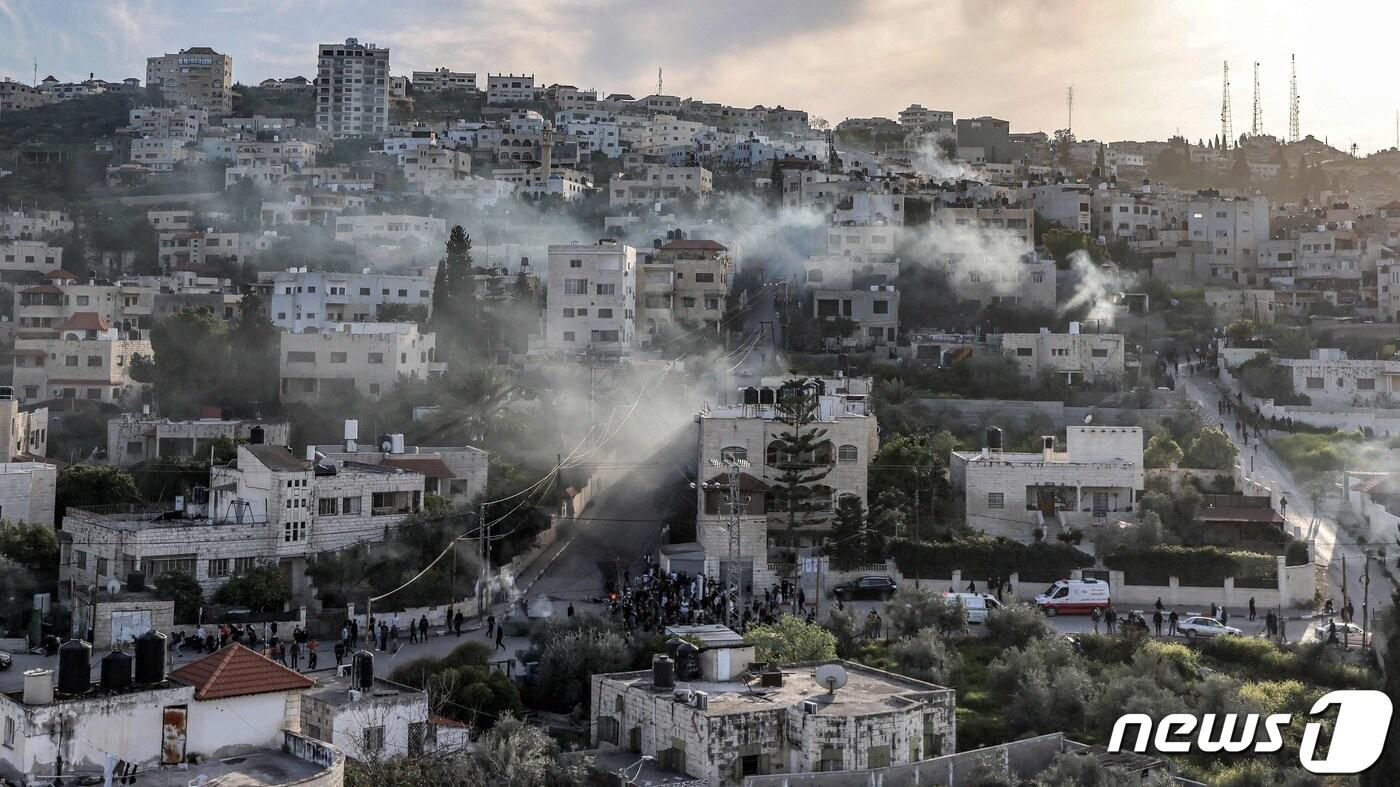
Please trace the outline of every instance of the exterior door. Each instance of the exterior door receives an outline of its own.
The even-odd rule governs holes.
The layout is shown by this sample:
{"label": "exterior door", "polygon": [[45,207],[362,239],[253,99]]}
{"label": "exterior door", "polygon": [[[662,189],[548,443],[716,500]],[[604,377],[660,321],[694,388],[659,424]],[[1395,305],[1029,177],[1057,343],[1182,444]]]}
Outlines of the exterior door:
{"label": "exterior door", "polygon": [[1093,492],[1092,505],[1093,516],[1096,518],[1105,518],[1108,511],[1108,492]]}

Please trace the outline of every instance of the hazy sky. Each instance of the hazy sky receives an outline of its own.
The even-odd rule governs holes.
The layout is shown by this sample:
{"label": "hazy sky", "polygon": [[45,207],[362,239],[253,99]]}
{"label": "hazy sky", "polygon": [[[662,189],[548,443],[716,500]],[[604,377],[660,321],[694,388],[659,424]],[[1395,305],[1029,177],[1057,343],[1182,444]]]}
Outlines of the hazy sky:
{"label": "hazy sky", "polygon": [[1083,139],[1162,139],[1178,130],[1193,139],[1219,133],[1222,61],[1231,61],[1234,133],[1249,132],[1252,118],[1252,63],[1260,61],[1264,131],[1282,136],[1287,130],[1288,54],[1297,54],[1303,131],[1366,151],[1394,145],[1400,83],[1393,58],[1400,2],[1363,2],[1063,0],[706,0],[695,2],[424,0],[0,0],[0,75],[31,81],[36,57],[40,78],[51,73],[61,79],[142,77],[146,56],[204,44],[233,56],[236,80],[253,83],[269,76],[315,75],[316,44],[352,36],[391,47],[391,70],[396,73],[445,65],[461,71],[534,73],[545,84],[556,81],[641,96],[654,90],[657,67],[664,67],[666,93],[740,105],[781,103],[836,122],[849,116],[889,115],[914,102],[963,116],[990,114],[1011,120],[1012,131],[1051,130],[1065,126],[1065,88],[1074,85],[1074,132]]}

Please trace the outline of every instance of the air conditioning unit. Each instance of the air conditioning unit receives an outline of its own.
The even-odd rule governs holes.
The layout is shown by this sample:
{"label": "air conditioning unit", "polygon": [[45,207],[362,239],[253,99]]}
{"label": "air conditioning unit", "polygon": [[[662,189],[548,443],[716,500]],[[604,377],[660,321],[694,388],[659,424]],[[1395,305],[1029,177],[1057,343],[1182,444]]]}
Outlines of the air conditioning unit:
{"label": "air conditioning unit", "polygon": [[805,715],[816,714],[818,711],[818,704],[814,701],[807,700],[809,701],[803,701],[802,706],[803,712]]}
{"label": "air conditioning unit", "polygon": [[692,691],[688,689],[679,689],[674,692],[673,697],[675,702],[689,704],[692,700]]}
{"label": "air conditioning unit", "polygon": [[701,710],[707,709],[709,696],[708,692],[696,690],[692,693],[694,707]]}

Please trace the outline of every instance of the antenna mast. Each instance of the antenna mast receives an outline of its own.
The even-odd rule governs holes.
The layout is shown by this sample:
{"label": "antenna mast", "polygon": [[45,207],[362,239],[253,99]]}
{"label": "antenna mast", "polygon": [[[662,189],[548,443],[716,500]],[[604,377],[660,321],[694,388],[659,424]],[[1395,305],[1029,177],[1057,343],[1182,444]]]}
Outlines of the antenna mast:
{"label": "antenna mast", "polygon": [[1260,63],[1255,60],[1253,72],[1253,116],[1252,121],[1251,136],[1263,136],[1263,131],[1260,87]]}
{"label": "antenna mast", "polygon": [[1221,109],[1222,149],[1228,149],[1231,145],[1233,140],[1230,95],[1230,86],[1228,61],[1224,61],[1222,103]]}
{"label": "antenna mast", "polygon": [[659,96],[664,94],[663,87],[662,70],[659,66],[658,71],[656,93]]}
{"label": "antenna mast", "polygon": [[1072,132],[1072,114],[1074,95],[1074,90],[1072,85],[1067,87],[1066,94],[1067,120],[1066,129]]}
{"label": "antenna mast", "polygon": [[1296,55],[1290,55],[1290,94],[1288,142],[1293,143],[1298,142],[1300,137],[1299,118],[1299,107],[1300,99],[1297,86],[1296,65]]}

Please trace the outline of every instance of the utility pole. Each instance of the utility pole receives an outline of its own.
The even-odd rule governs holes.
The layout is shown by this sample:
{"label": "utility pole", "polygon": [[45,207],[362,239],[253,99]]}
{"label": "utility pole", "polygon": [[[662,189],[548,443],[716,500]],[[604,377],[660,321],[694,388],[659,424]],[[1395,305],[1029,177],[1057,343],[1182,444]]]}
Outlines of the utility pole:
{"label": "utility pole", "polygon": [[721,460],[711,460],[711,465],[725,467],[728,475],[729,507],[729,520],[727,528],[728,544],[727,563],[725,569],[725,624],[737,632],[742,617],[743,597],[742,593],[741,548],[741,521],[740,478],[741,468],[749,467],[749,462],[729,454],[723,454]]}
{"label": "utility pole", "polygon": [[[1347,604],[1347,564],[1346,555],[1342,554],[1342,603],[1341,607],[1344,612]],[[1343,631],[1343,641],[1345,647],[1349,645],[1348,629],[1344,624]],[[1345,621],[1345,614],[1343,616]]]}
{"label": "utility pole", "polygon": [[478,617],[484,616],[486,607],[485,598],[488,591],[489,563],[489,548],[490,528],[486,518],[486,506],[484,501],[479,505],[478,524],[478,535],[480,548],[481,570],[480,586],[478,590]]}
{"label": "utility pole", "polygon": [[1369,611],[1368,607],[1369,595],[1369,572],[1371,555],[1369,550],[1365,550],[1365,561],[1363,577],[1363,622],[1362,626],[1363,630],[1363,640],[1362,645],[1363,649],[1370,647],[1369,634]]}
{"label": "utility pole", "polygon": [[1066,130],[1072,133],[1072,114],[1074,94],[1074,87],[1071,85],[1067,87],[1066,94],[1067,121]]}

